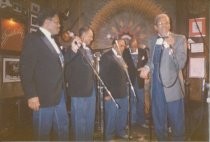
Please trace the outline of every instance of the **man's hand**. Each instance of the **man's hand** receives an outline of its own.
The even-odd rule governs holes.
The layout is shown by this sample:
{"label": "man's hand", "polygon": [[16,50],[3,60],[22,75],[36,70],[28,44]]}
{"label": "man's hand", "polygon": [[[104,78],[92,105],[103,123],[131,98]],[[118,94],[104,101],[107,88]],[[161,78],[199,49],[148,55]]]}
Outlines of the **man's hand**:
{"label": "man's hand", "polygon": [[34,111],[38,111],[40,106],[39,98],[38,97],[35,97],[28,99],[28,104],[29,108],[33,110]]}
{"label": "man's hand", "polygon": [[79,37],[75,37],[71,44],[71,48],[73,52],[77,53],[77,52],[80,47],[82,43],[80,38]]}
{"label": "man's hand", "polygon": [[170,35],[166,38],[165,39],[166,43],[170,46],[173,46],[175,41],[173,37]]}
{"label": "man's hand", "polygon": [[143,68],[139,68],[138,71],[140,71],[140,75],[139,73],[140,78],[148,79],[149,75],[149,70],[150,72],[149,67],[141,67]]}

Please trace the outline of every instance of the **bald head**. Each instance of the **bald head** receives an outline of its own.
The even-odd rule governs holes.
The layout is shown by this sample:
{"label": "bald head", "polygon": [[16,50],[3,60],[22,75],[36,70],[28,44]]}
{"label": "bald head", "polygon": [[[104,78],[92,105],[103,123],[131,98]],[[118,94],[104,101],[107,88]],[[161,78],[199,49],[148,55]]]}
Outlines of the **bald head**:
{"label": "bald head", "polygon": [[167,19],[168,22],[170,22],[169,16],[166,14],[160,14],[156,16],[154,20],[154,24],[156,25],[160,22],[158,21],[161,21],[161,19]]}

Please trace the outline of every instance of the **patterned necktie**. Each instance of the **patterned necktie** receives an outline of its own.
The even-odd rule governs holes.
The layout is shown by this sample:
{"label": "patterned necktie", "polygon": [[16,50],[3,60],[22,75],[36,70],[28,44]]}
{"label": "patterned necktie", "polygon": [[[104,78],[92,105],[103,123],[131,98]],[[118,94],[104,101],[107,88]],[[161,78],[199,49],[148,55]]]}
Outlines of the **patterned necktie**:
{"label": "patterned necktie", "polygon": [[59,58],[62,68],[64,67],[64,58],[62,53],[57,44],[55,40],[55,37],[51,35],[52,41],[55,45],[53,46],[58,46],[56,47],[60,50],[58,51],[56,51],[59,57]]}
{"label": "patterned necktie", "polygon": [[64,67],[64,58],[62,52],[61,52],[57,55],[59,55],[60,63],[61,61],[61,66]]}

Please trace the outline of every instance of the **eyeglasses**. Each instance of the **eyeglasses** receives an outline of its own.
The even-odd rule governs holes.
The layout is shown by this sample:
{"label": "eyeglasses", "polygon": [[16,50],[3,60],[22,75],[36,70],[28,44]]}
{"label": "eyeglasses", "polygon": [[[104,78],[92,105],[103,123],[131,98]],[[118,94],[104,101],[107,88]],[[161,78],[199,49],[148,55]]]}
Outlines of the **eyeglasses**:
{"label": "eyeglasses", "polygon": [[167,22],[161,22],[157,23],[158,26],[169,25],[171,23]]}

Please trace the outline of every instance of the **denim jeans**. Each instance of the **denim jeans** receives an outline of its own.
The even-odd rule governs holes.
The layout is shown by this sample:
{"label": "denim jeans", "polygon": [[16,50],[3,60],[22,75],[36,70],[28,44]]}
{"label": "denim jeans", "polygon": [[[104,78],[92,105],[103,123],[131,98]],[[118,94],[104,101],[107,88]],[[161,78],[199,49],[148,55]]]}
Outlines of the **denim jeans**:
{"label": "denim jeans", "polygon": [[52,130],[54,135],[55,133],[56,135],[56,140],[63,141],[68,141],[69,139],[69,118],[67,112],[64,93],[63,93],[60,101],[58,105],[50,107],[42,108],[39,109],[39,111],[34,111],[33,114],[33,119],[34,135],[36,140],[41,141],[49,141],[50,139],[50,134]]}
{"label": "denim jeans", "polygon": [[136,94],[136,99],[134,96],[133,92],[129,93],[131,94],[130,98],[131,96],[130,102],[131,100],[131,124],[135,124],[136,123],[141,125],[146,123],[145,120],[144,102],[144,88],[139,88],[138,86],[137,79],[134,85],[134,89]]}
{"label": "denim jeans", "polygon": [[172,130],[172,140],[175,141],[184,141],[185,129],[185,122],[184,117],[185,119],[184,112],[184,104],[183,99],[181,99],[174,101],[170,102],[166,102],[164,90],[162,83],[160,82],[159,73],[159,67],[160,67],[159,63],[161,52],[161,47],[156,45],[154,57],[153,61],[154,65],[154,70],[152,76],[153,76],[152,83],[152,113],[155,130],[157,138],[160,141],[168,141],[168,123]]}
{"label": "denim jeans", "polygon": [[93,89],[92,95],[88,97],[72,97],[71,100],[71,119],[72,129],[74,137],[74,140],[81,141],[89,141],[93,140],[94,130],[95,113],[96,107],[96,91],[97,90]]}
{"label": "denim jeans", "polygon": [[105,101],[105,139],[107,140],[111,140],[115,135],[120,136],[124,136],[126,133],[125,129],[126,129],[127,120],[128,112],[128,97],[123,97],[125,98],[121,98],[115,99],[116,101],[119,105],[119,109],[116,107],[115,103],[111,100]]}

